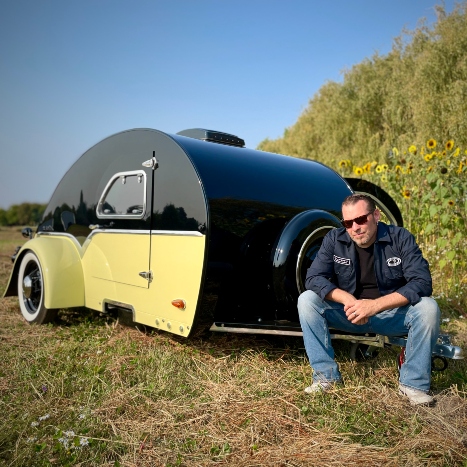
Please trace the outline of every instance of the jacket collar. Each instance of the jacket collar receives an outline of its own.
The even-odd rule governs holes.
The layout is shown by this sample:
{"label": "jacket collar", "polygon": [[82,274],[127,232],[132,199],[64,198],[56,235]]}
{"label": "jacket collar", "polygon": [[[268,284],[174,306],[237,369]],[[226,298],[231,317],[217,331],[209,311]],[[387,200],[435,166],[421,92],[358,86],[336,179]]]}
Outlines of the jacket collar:
{"label": "jacket collar", "polygon": [[[380,221],[377,227],[377,237],[375,243],[380,242],[390,242],[390,238],[388,225]],[[344,243],[348,246],[353,242],[346,229],[342,227],[338,229],[336,240],[342,243]]]}

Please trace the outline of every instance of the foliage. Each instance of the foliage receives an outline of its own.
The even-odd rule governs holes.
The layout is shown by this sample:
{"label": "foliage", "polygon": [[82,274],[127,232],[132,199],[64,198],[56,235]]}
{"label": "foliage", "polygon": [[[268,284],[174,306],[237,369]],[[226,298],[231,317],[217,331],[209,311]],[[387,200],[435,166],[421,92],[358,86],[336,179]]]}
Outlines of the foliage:
{"label": "foliage", "polygon": [[412,144],[403,150],[392,148],[386,163],[378,164],[374,159],[355,165],[348,159],[341,160],[336,168],[343,177],[350,176],[366,179],[380,186],[390,194],[400,207],[407,228],[414,233],[427,258],[434,268],[435,284],[436,293],[451,297],[459,307],[465,306],[466,295],[464,291],[467,280],[466,270],[467,262],[467,239],[465,234],[467,223],[467,150],[455,145],[455,140],[449,139],[443,145],[432,138],[420,145]]}
{"label": "foliage", "polygon": [[437,7],[438,19],[432,28],[422,25],[414,31],[407,31],[395,40],[391,51],[386,55],[377,54],[345,71],[341,83],[327,82],[310,101],[307,108],[292,127],[286,129],[282,138],[275,140],[267,139],[260,143],[259,149],[317,160],[330,165],[341,159],[350,159],[357,164],[370,158],[380,163],[386,163],[391,148],[408,146],[412,141],[423,140],[428,134],[438,139],[445,137],[455,140],[461,146],[467,147],[467,61],[465,52],[467,48],[466,5],[464,1],[448,16],[441,5]]}
{"label": "foliage", "polygon": [[43,204],[33,203],[21,203],[23,204],[9,206],[11,207],[6,210],[0,208],[0,225],[4,226],[27,225],[37,225],[40,221],[47,205]]}

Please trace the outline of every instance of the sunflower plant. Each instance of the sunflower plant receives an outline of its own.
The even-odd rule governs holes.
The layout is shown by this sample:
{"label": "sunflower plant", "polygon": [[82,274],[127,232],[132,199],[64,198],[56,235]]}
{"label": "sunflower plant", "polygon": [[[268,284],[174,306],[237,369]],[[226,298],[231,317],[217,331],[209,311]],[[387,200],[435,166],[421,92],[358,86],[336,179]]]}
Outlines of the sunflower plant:
{"label": "sunflower plant", "polygon": [[392,148],[385,162],[365,161],[360,165],[353,164],[349,159],[340,161],[338,167],[342,176],[360,177],[370,181],[386,190],[393,198],[401,210],[405,225],[415,236],[430,262],[442,293],[463,299],[463,287],[467,282],[466,266],[467,262],[467,241],[466,237],[467,213],[467,150],[457,147],[454,140],[450,139],[441,143],[432,138],[420,145],[412,144],[404,149]]}

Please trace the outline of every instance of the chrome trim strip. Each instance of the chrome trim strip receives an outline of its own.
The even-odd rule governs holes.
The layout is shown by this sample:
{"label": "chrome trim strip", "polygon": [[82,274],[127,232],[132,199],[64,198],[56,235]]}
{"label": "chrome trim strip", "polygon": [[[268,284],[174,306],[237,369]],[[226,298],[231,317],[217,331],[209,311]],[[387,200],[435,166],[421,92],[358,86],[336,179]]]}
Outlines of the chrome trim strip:
{"label": "chrome trim strip", "polygon": [[[93,229],[86,238],[85,242],[90,240],[93,236],[100,233],[113,234],[120,234],[143,235],[162,235],[185,236],[189,236],[202,237],[206,235],[196,231],[173,231],[151,230],[117,229]],[[64,232],[44,232],[40,231],[42,232],[37,232],[36,236],[63,236],[71,239],[77,247],[82,251],[84,244],[83,242],[83,246],[79,243],[75,236]]]}
{"label": "chrome trim strip", "polygon": [[82,246],[78,241],[76,237],[68,233],[62,232],[46,232],[40,231],[36,233],[36,236],[48,236],[65,237],[70,239],[75,245],[78,249],[80,251],[82,250]]}
{"label": "chrome trim strip", "polygon": [[198,231],[176,231],[156,230],[151,230],[151,234],[154,235],[164,235],[185,236],[194,236],[201,237],[205,236],[204,234]]}
{"label": "chrome trim strip", "polygon": [[95,229],[91,231],[87,238],[89,238],[98,233],[117,234],[123,234],[146,235],[161,235],[184,236],[192,236],[201,237],[206,236],[198,231],[178,231],[156,230],[137,230],[127,229],[129,230],[121,229],[103,229]]}
{"label": "chrome trim strip", "polygon": [[149,235],[151,231],[147,230],[141,230],[127,229],[129,230],[121,229],[104,229],[97,228],[93,230],[90,233],[87,238],[89,239],[96,234],[100,233],[115,234],[122,234],[143,235]]}

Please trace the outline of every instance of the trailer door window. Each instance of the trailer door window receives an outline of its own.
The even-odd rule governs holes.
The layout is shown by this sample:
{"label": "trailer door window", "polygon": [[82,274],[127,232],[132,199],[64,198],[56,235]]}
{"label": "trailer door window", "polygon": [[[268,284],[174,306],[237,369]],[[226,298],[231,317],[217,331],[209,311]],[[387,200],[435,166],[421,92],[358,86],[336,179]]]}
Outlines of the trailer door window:
{"label": "trailer door window", "polygon": [[142,171],[136,171],[134,172],[123,172],[115,174],[108,183],[103,192],[97,207],[97,218],[143,218],[146,210],[146,174]]}

